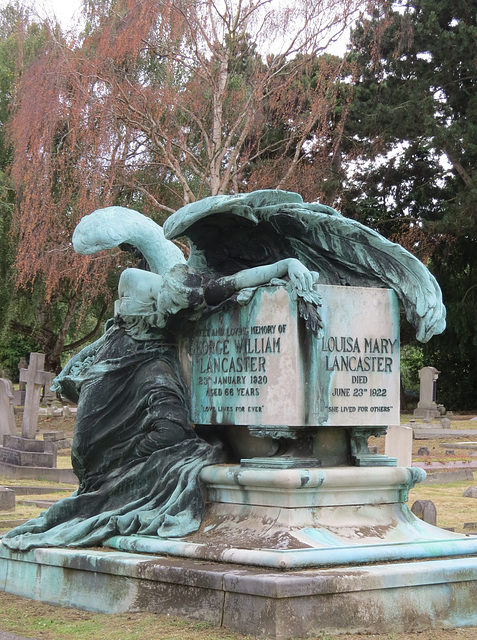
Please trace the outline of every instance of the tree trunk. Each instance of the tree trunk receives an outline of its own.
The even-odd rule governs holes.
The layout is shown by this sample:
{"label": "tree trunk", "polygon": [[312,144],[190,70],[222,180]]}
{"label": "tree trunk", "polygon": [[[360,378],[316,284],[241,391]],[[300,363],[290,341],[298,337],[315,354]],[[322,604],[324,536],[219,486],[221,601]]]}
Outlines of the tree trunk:
{"label": "tree trunk", "polygon": [[68,302],[67,310],[61,327],[56,335],[56,339],[50,350],[46,355],[45,360],[45,367],[49,370],[55,372],[57,375],[61,370],[61,354],[63,351],[66,337],[77,307],[78,301],[78,296],[73,296]]}

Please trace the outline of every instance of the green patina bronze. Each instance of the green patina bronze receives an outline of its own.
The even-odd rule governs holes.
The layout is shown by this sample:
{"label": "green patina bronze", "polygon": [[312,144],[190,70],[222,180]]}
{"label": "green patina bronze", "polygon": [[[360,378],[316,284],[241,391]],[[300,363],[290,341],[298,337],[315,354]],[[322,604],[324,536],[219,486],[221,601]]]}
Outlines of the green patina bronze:
{"label": "green patina bronze", "polygon": [[[117,246],[132,246],[141,253],[151,270],[127,269],[121,274],[115,315],[101,338],[74,357],[55,380],[53,388],[79,403],[71,459],[80,484],[78,491],[28,523],[13,530],[3,537],[3,544],[12,549],[26,550],[38,546],[94,546],[115,535],[141,534],[168,537],[188,535],[199,527],[202,515],[203,497],[198,475],[203,467],[226,460],[220,443],[212,444],[200,439],[190,424],[187,403],[178,363],[177,331],[181,323],[193,321],[227,304],[246,303],[252,289],[278,278],[288,278],[298,301],[298,308],[309,330],[317,335],[321,332],[320,297],[313,287],[319,276],[320,283],[393,288],[422,342],[445,329],[445,311],[438,285],[425,266],[405,250],[355,221],[346,219],[328,206],[304,203],[299,195],[278,191],[263,191],[237,196],[215,196],[183,207],[168,219],[163,229],[140,213],[120,207],[103,208],[82,219],[73,236],[75,251],[87,254]],[[184,235],[190,240],[191,252],[188,262],[171,240]]]}

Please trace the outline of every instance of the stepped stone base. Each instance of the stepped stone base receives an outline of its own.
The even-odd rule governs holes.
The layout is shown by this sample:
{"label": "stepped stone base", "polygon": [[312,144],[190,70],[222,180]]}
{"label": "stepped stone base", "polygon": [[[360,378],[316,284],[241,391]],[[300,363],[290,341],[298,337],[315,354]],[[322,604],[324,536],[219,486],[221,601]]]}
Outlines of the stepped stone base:
{"label": "stepped stone base", "polygon": [[5,435],[3,445],[0,449],[0,462],[23,467],[43,467],[54,468],[57,464],[57,446],[52,442],[45,442],[41,440],[32,439],[9,435]]}
{"label": "stepped stone base", "polygon": [[20,466],[6,463],[0,461],[0,475],[11,480],[46,480],[51,482],[71,484],[77,486],[79,482],[72,469],[63,469],[43,467]]}
{"label": "stepped stone base", "polygon": [[0,544],[0,590],[46,602],[107,613],[145,611],[205,621],[260,638],[283,640],[338,633],[382,633],[468,626],[477,626],[477,537],[457,534],[431,526],[415,517],[405,504],[409,488],[426,475],[420,470],[391,467],[343,467],[276,470],[219,465],[204,468],[200,476],[208,491],[208,503],[202,527],[196,534],[180,539],[163,539],[153,536],[117,536],[104,543],[109,549],[38,549],[27,552],[13,552]]}
{"label": "stepped stone base", "polygon": [[109,613],[146,611],[204,621],[255,637],[279,640],[317,636],[323,634],[408,632],[434,628],[450,628],[477,625],[477,557],[342,568],[285,572],[255,569],[234,565],[97,550],[41,549],[26,553],[12,553],[0,546],[0,589],[18,595],[56,604]]}

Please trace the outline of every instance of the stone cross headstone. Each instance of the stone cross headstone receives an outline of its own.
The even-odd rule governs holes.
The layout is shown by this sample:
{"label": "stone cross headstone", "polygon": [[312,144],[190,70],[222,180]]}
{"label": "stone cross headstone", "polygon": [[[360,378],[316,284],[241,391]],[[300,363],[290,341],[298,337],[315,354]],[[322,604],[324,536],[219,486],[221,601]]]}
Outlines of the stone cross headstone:
{"label": "stone cross headstone", "polygon": [[441,415],[436,402],[436,383],[440,372],[435,367],[424,367],[419,371],[420,383],[420,398],[417,407],[414,411],[414,416],[423,419],[432,419]]}
{"label": "stone cross headstone", "polygon": [[40,353],[31,353],[30,356],[29,368],[20,370],[20,381],[26,383],[26,391],[22,427],[22,437],[27,438],[34,439],[36,434],[38,419],[38,414],[42,387],[51,384],[52,374],[44,371],[45,355]]}
{"label": "stone cross headstone", "polygon": [[3,445],[3,439],[5,435],[15,435],[15,430],[14,410],[13,401],[13,397],[10,386],[10,382],[6,379],[0,378],[0,445]]}

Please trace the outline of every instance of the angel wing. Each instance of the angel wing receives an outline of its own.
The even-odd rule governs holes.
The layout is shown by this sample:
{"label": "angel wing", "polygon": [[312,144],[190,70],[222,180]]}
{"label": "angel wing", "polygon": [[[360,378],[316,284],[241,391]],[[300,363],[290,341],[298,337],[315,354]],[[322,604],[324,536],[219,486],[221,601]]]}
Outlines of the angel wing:
{"label": "angel wing", "polygon": [[305,203],[298,194],[274,190],[265,190],[233,196],[214,196],[185,206],[170,216],[164,226],[165,237],[171,239],[186,236],[190,242],[191,252],[188,263],[191,267],[220,276],[233,274],[240,270],[272,263],[287,257],[297,257],[307,268],[320,272],[320,282],[327,284],[388,287],[395,291],[404,307],[408,321],[416,328],[418,340],[425,342],[445,329],[445,312],[440,287],[425,265],[402,247],[389,241],[373,230],[353,220],[345,218],[332,208],[323,205]]}
{"label": "angel wing", "polygon": [[92,254],[98,251],[124,245],[137,248],[143,256],[152,272],[159,274],[164,274],[176,264],[185,262],[184,256],[178,247],[172,242],[164,237],[163,229],[151,219],[134,210],[118,206],[113,206],[96,210],[90,214],[83,217],[77,225],[73,234],[73,246],[76,252],[82,254]]}

